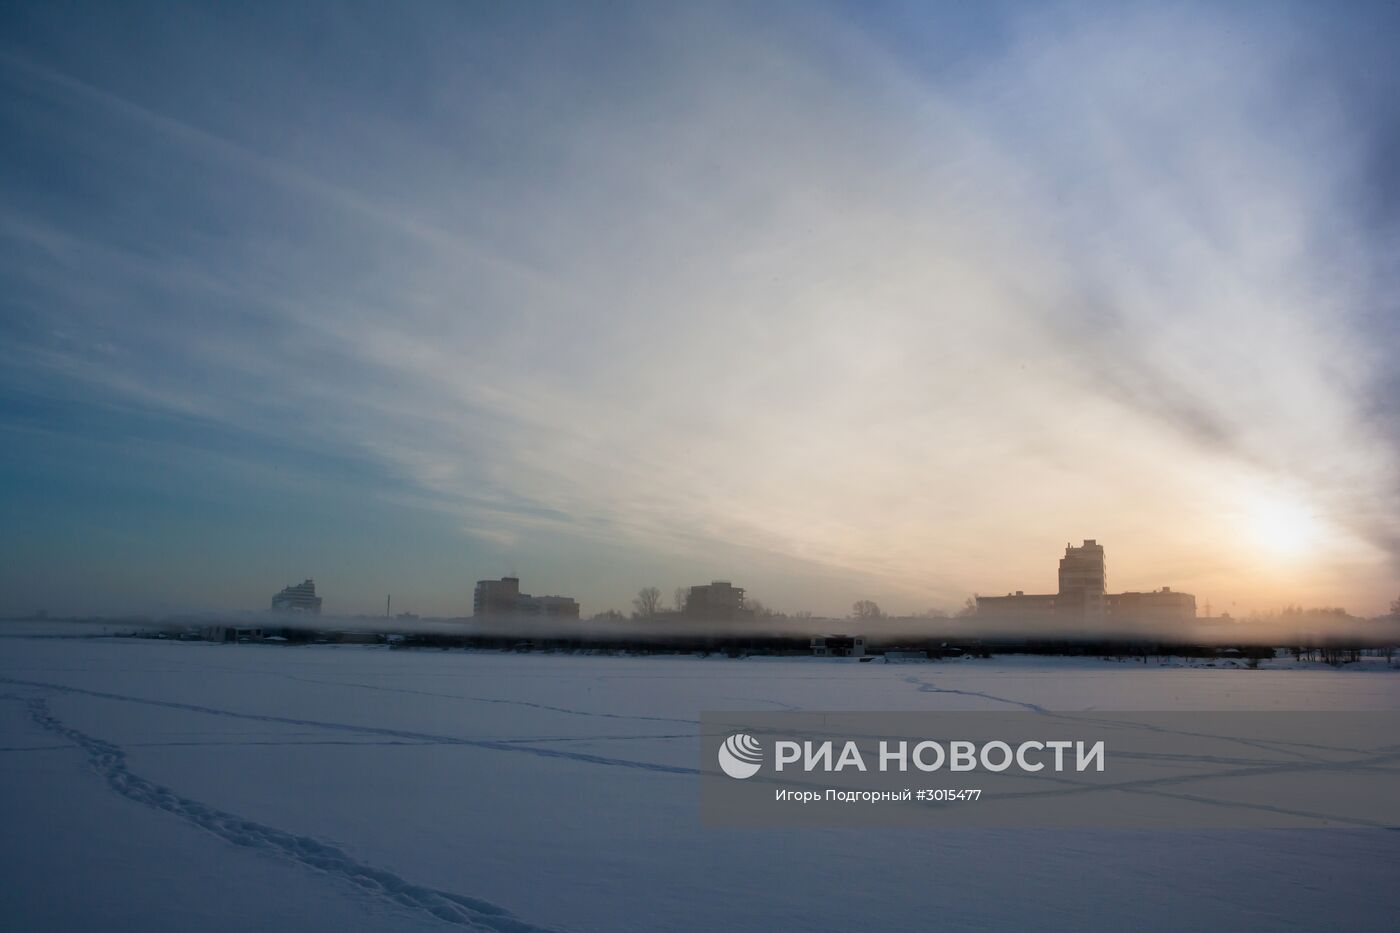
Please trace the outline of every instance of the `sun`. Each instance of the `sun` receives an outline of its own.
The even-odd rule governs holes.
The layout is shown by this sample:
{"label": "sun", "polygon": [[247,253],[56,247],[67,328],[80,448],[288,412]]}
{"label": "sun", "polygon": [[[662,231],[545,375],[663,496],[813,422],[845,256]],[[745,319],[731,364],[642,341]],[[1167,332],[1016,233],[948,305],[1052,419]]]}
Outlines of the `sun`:
{"label": "sun", "polygon": [[1321,525],[1315,513],[1300,500],[1278,497],[1262,497],[1251,503],[1247,520],[1252,534],[1260,546],[1278,557],[1299,557],[1317,545],[1321,532]]}

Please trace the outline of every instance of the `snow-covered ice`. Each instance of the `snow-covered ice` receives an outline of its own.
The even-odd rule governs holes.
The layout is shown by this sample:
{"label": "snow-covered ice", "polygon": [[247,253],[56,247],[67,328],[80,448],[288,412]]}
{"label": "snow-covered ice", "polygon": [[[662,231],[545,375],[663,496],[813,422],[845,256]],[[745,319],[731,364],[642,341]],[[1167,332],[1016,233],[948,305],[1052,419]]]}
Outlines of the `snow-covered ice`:
{"label": "snow-covered ice", "polygon": [[1017,658],[893,664],[796,659],[641,658],[315,646],[221,645],[129,639],[38,638],[26,630],[0,639],[0,928],[20,930],[388,930],[472,928],[491,930],[862,930],[883,928],[1180,930],[1391,929],[1400,913],[1400,832],[1296,831],[716,830],[698,825],[697,719],[701,710],[888,710],[1008,708],[1090,710],[1400,709],[1400,674],[1378,663],[1345,669],[1163,667],[1112,661]]}

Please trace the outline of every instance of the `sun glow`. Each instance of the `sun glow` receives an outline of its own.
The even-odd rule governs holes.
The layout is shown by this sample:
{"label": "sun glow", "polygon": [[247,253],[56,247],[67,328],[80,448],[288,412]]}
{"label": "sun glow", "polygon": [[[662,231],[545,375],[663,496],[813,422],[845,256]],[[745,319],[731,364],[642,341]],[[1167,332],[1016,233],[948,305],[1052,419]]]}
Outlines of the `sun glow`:
{"label": "sun glow", "polygon": [[1261,547],[1277,557],[1296,558],[1316,546],[1321,533],[1321,524],[1314,512],[1298,500],[1281,497],[1263,497],[1250,504],[1248,520],[1252,534]]}

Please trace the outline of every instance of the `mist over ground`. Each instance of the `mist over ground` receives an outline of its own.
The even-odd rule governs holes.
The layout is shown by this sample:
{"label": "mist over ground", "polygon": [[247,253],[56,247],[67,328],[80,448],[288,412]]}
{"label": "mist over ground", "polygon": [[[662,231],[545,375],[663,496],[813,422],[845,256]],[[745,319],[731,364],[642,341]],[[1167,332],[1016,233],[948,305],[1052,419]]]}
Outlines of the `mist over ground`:
{"label": "mist over ground", "polygon": [[733,621],[708,621],[696,619],[436,619],[330,615],[311,617],[277,613],[188,613],[157,617],[100,617],[59,621],[0,621],[0,635],[74,634],[137,631],[178,633],[199,632],[211,627],[277,632],[374,634],[388,636],[427,636],[461,646],[478,640],[499,647],[596,647],[622,651],[633,647],[682,651],[738,645],[789,651],[809,648],[811,638],[832,635],[862,636],[869,650],[985,645],[1005,653],[1029,646],[1040,652],[1080,653],[1085,647],[1124,645],[1307,648],[1330,646],[1373,648],[1400,646],[1400,617],[1362,619],[1332,610],[1297,611],[1237,620],[1199,620],[1193,623],[1069,625],[978,617],[852,619],[848,618],[773,618]]}

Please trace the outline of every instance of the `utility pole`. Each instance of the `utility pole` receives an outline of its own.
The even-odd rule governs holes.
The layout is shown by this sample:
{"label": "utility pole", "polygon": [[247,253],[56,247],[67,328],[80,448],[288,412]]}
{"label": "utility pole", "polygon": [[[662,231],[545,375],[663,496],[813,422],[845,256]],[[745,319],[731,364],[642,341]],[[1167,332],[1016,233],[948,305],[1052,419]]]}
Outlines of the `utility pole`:
{"label": "utility pole", "polygon": [[389,618],[391,614],[391,594],[386,594],[386,612],[385,614],[386,618]]}

